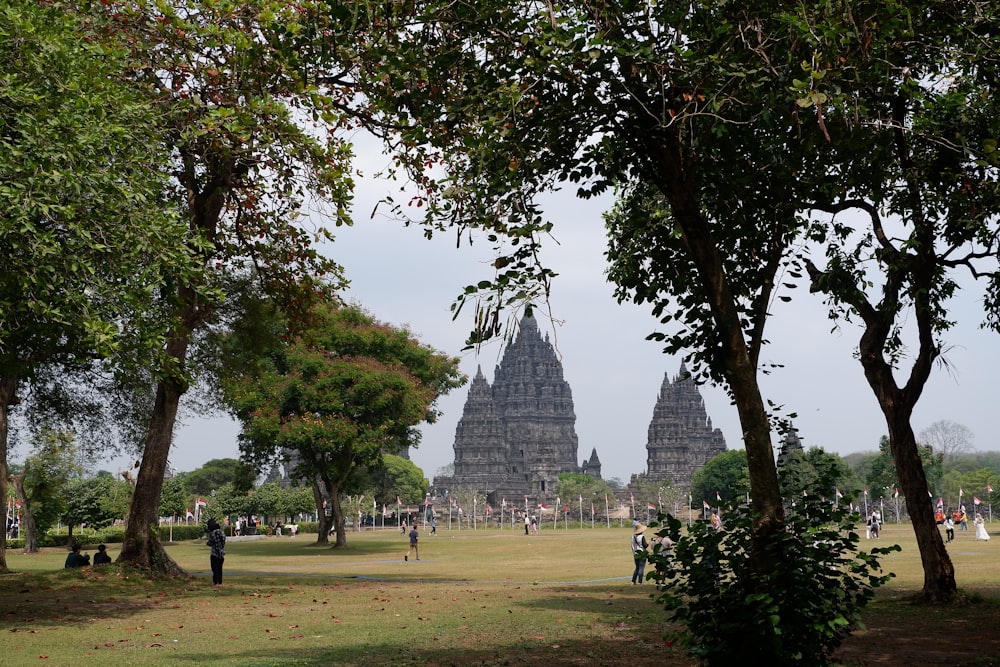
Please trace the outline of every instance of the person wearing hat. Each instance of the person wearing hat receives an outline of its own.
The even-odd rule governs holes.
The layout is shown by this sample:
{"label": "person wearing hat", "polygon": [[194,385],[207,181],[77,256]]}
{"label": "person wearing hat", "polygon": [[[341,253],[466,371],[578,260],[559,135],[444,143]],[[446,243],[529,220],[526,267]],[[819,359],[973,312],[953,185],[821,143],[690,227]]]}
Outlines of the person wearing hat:
{"label": "person wearing hat", "polygon": [[633,555],[635,567],[632,577],[632,584],[642,584],[644,580],[644,571],[647,555],[648,543],[645,537],[644,533],[646,526],[637,522],[631,537],[631,550]]}
{"label": "person wearing hat", "polygon": [[97,552],[94,556],[93,561],[94,566],[99,565],[110,564],[112,560],[106,551],[106,547],[104,544],[100,544],[97,548]]}

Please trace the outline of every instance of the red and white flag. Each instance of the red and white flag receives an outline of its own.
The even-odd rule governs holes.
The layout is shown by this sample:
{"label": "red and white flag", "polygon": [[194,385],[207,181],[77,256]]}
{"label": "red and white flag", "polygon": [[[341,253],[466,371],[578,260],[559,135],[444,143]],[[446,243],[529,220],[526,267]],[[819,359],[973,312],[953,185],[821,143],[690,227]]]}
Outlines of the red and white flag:
{"label": "red and white flag", "polygon": [[937,508],[939,509],[943,509],[943,498],[939,498],[939,499],[937,503]]}
{"label": "red and white flag", "polygon": [[539,508],[543,510],[547,510],[549,508],[545,505],[540,503]]}
{"label": "red and white flag", "polygon": [[973,497],[974,505],[976,505],[977,506],[981,504],[981,500],[977,497],[975,496]]}
{"label": "red and white flag", "polygon": [[706,509],[706,510],[711,508],[711,507],[707,501],[703,501],[703,508]]}
{"label": "red and white flag", "polygon": [[647,503],[647,509],[652,510],[653,510],[657,509],[656,505],[655,505],[651,503]]}
{"label": "red and white flag", "polygon": [[199,497],[196,502],[196,507],[202,507],[207,506],[207,502],[202,498]]}

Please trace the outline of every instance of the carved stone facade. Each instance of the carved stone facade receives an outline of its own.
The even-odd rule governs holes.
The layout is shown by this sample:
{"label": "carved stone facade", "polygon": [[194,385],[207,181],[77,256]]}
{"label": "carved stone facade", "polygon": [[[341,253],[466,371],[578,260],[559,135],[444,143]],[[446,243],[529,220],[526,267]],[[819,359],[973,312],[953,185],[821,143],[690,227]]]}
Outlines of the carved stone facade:
{"label": "carved stone facade", "polygon": [[676,487],[689,488],[693,473],[703,467],[708,461],[726,450],[726,443],[721,430],[713,427],[696,384],[682,362],[678,374],[671,383],[669,376],[665,375],[648,430],[647,449],[647,471],[643,477],[651,481],[668,481]]}
{"label": "carved stone facade", "polygon": [[434,485],[440,488],[471,487],[488,494],[493,503],[505,498],[515,499],[525,496],[535,499],[547,498],[554,494],[559,473],[583,471],[600,476],[600,463],[595,450],[582,467],[577,461],[578,440],[575,428],[575,415],[571,390],[563,375],[563,368],[547,335],[543,340],[534,317],[529,314],[521,318],[519,334],[505,351],[491,386],[479,368],[472,382],[462,416],[457,426],[454,444],[455,457],[453,477],[436,477]]}

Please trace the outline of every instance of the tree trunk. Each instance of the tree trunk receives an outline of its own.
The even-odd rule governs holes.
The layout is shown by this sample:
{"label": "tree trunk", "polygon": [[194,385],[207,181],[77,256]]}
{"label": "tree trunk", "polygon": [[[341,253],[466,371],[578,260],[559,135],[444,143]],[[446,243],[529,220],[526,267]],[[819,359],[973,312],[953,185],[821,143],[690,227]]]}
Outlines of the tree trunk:
{"label": "tree trunk", "polygon": [[8,440],[9,430],[8,415],[9,407],[13,404],[17,383],[15,379],[3,375],[0,379],[0,501],[0,513],[2,517],[4,529],[0,538],[0,573],[8,573],[9,569],[6,560],[7,495],[8,475]]}
{"label": "tree trunk", "polygon": [[319,480],[314,480],[312,484],[318,519],[317,524],[318,528],[317,545],[325,545],[329,544],[329,535],[331,528],[331,522],[326,513],[326,508],[324,504],[324,499]]}
{"label": "tree trunk", "polygon": [[[183,574],[183,569],[167,555],[157,535],[160,497],[168,460],[180,399],[186,387],[179,381],[166,379],[158,382],[153,412],[146,438],[143,454],[126,523],[121,552],[116,562],[125,563],[155,572],[169,574]],[[169,347],[172,358],[183,360],[187,349],[187,340],[175,340]]]}
{"label": "tree trunk", "polygon": [[757,375],[757,360],[748,343],[742,327],[742,317],[736,305],[736,299],[729,285],[719,248],[692,192],[694,185],[686,173],[683,153],[677,145],[660,143],[645,149],[646,154],[658,156],[654,170],[659,188],[669,202],[674,220],[680,230],[686,250],[697,270],[696,280],[702,287],[711,311],[719,345],[718,353],[738,412],[747,456],[755,519],[751,567],[753,573],[770,574],[774,569],[773,559],[763,547],[783,528],[784,514],[771,439],[770,421],[761,395]]}
{"label": "tree trunk", "polygon": [[340,492],[340,485],[336,482],[328,484],[330,493],[332,512],[332,519],[336,536],[333,548],[344,548],[347,546],[346,537],[346,529],[342,505],[339,498]]}
{"label": "tree trunk", "polygon": [[957,599],[957,587],[953,566],[934,518],[932,501],[910,420],[916,399],[896,386],[891,370],[880,354],[865,353],[867,348],[863,338],[861,358],[866,376],[877,397],[889,431],[889,442],[897,476],[914,531],[924,573],[924,585],[920,596],[924,602],[945,603]]}
{"label": "tree trunk", "polygon": [[20,534],[24,536],[25,542],[23,553],[28,554],[39,553],[39,549],[37,529],[32,510],[32,504],[26,494],[24,488],[24,474],[9,477],[15,488],[15,497],[19,499],[22,504],[22,512],[20,526],[21,533]]}

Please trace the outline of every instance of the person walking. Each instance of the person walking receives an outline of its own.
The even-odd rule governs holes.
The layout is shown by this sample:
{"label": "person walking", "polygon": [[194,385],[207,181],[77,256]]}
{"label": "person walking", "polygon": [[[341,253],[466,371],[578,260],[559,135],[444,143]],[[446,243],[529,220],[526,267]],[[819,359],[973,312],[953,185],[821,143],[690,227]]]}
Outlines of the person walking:
{"label": "person walking", "polygon": [[222,584],[222,579],[226,537],[217,521],[213,517],[207,521],[207,527],[209,534],[206,544],[210,547],[210,562],[212,573],[213,585],[217,586]]}
{"label": "person walking", "polygon": [[432,535],[436,535],[436,528],[437,526],[435,517],[432,516],[430,522],[431,529],[430,534]]}
{"label": "person walking", "polygon": [[644,580],[644,571],[647,555],[648,543],[645,537],[644,532],[647,527],[639,522],[635,527],[631,539],[630,544],[634,562],[634,569],[632,577],[632,585],[642,584]]}
{"label": "person walking", "polygon": [[414,524],[409,534],[409,550],[404,556],[404,561],[408,561],[411,554],[415,555],[415,560],[419,561],[418,540],[419,534],[416,525]]}
{"label": "person walking", "polygon": [[524,517],[524,534],[529,535],[531,525],[531,521],[530,516],[526,513]]}
{"label": "person walking", "polygon": [[954,541],[954,522],[951,517],[947,517],[944,522],[945,529],[946,533],[946,542]]}

